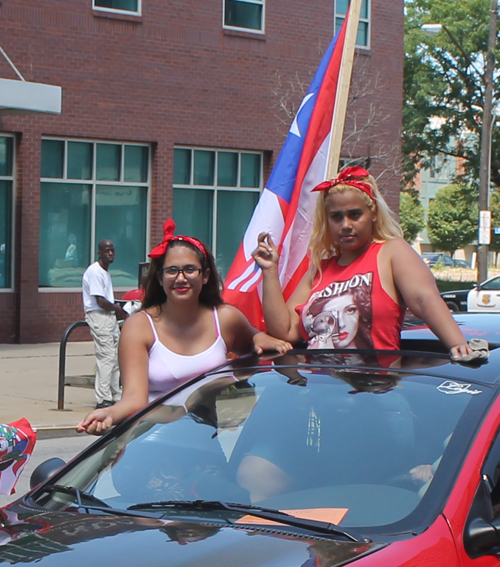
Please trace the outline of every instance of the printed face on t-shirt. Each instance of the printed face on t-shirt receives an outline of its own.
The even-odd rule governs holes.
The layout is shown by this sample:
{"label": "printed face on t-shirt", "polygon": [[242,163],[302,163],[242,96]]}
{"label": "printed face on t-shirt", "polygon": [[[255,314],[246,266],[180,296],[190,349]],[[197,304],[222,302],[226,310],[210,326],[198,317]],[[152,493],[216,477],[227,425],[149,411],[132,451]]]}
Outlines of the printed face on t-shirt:
{"label": "printed face on t-shirt", "polygon": [[310,348],[367,348],[371,346],[371,302],[372,280],[373,274],[371,272],[364,274],[359,274],[346,281],[334,282],[312,296],[302,311],[302,323],[310,338]]}
{"label": "printed face on t-shirt", "polygon": [[337,348],[348,348],[355,347],[355,338],[359,329],[359,309],[352,294],[348,293],[333,298],[326,304],[325,309],[333,314],[337,322],[338,330],[337,336],[332,336],[333,345]]}

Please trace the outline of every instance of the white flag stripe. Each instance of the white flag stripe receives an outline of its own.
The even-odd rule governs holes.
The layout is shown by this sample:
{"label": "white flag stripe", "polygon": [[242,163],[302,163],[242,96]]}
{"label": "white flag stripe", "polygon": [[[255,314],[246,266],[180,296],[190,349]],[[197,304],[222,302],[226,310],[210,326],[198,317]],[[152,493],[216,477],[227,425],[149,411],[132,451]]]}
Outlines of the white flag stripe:
{"label": "white flag stripe", "polygon": [[252,278],[246,283],[241,287],[241,291],[244,292],[248,291],[248,290],[253,284],[257,282],[261,275],[261,270],[259,269],[253,278]]}
{"label": "white flag stripe", "polygon": [[247,268],[242,275],[234,280],[228,285],[227,284],[227,289],[231,289],[231,290],[235,289],[238,285],[252,274],[254,269],[254,265],[252,262]]}
{"label": "white flag stripe", "polygon": [[262,232],[269,232],[271,235],[276,245],[278,245],[281,239],[285,223],[277,195],[265,188],[262,193],[243,238],[243,247],[245,258],[248,261],[251,257],[251,255],[257,246],[257,241],[258,235]]}
{"label": "white flag stripe", "polygon": [[[287,236],[284,241],[283,250],[287,252],[286,260],[283,265],[283,273],[280,273],[280,279],[283,289],[292,278],[296,270],[306,255],[308,250],[314,215],[315,203],[319,193],[312,193],[311,190],[324,180],[325,171],[327,159],[326,151],[329,144],[329,134],[323,142],[320,148],[311,163],[310,167],[305,176],[298,205],[296,216]],[[293,254],[289,254],[290,246],[293,246]]]}

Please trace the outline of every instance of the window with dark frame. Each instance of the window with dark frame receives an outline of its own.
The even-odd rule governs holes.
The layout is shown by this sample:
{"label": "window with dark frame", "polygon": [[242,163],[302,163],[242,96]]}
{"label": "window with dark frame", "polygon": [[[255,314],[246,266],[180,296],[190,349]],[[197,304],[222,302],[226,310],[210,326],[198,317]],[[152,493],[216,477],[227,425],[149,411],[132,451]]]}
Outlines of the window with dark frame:
{"label": "window with dark frame", "polygon": [[254,32],[264,32],[264,7],[265,0],[223,0],[224,4],[223,8],[224,16],[224,27]]}
{"label": "window with dark frame", "polygon": [[0,288],[8,288],[12,287],[12,263],[13,241],[13,203],[14,181],[14,138],[10,136],[0,136]]}
{"label": "window with dark frame", "polygon": [[173,217],[176,223],[178,233],[196,237],[206,244],[213,252],[220,274],[225,277],[235,256],[260,195],[263,185],[263,154],[259,152],[249,152],[233,150],[221,150],[201,148],[176,147],[174,151]]}
{"label": "window with dark frame", "polygon": [[140,14],[141,6],[141,0],[93,0],[93,7],[94,9],[127,13],[134,14]]}
{"label": "window with dark frame", "polygon": [[137,287],[137,265],[146,258],[148,197],[150,184],[150,145],[84,140],[42,139],[39,256],[39,287],[66,288],[81,287],[81,278],[88,265],[97,259],[97,244],[104,239],[112,240],[116,250],[116,256],[110,271],[115,287]]}
{"label": "window with dark frame", "polygon": [[[370,43],[370,0],[363,0],[361,8],[356,45],[359,47],[369,47]],[[344,21],[350,4],[350,0],[334,0],[335,7],[334,22],[334,33],[336,34],[340,29]]]}

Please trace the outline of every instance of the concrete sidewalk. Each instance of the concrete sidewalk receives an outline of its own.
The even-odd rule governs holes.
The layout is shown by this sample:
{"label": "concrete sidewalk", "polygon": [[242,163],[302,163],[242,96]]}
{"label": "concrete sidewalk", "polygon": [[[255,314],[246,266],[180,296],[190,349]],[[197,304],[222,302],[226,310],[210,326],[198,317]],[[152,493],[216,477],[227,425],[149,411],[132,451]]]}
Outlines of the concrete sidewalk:
{"label": "concrete sidewalk", "polygon": [[[0,344],[0,422],[7,423],[25,417],[38,431],[38,439],[72,434],[75,426],[95,405],[94,389],[65,386],[64,410],[57,410],[59,361],[59,343],[49,343],[31,345],[10,345]],[[94,371],[94,343],[90,342],[68,342],[66,352],[66,377],[92,375]]]}

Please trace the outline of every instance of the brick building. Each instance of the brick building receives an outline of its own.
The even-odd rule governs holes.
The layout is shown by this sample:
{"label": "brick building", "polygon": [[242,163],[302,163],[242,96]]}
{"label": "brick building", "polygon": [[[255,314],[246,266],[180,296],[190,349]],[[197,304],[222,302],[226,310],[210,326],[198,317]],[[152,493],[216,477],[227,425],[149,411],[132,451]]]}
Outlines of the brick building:
{"label": "brick building", "polygon": [[[180,232],[193,234],[210,244],[224,273],[230,264],[251,213],[284,140],[278,100],[283,96],[296,104],[301,97],[300,82],[307,85],[347,7],[348,0],[207,0],[4,0],[0,2],[1,46],[27,81],[62,86],[62,113],[50,115],[0,115],[0,343],[58,341],[67,325],[82,318],[81,275],[94,258],[97,244],[103,237],[114,240],[117,255],[111,271],[116,295],[137,285],[137,264],[146,259],[148,249],[160,240],[163,220],[173,215]],[[398,170],[402,108],[403,0],[364,0],[354,75],[356,97],[346,123],[346,157],[367,159],[372,173],[379,176],[390,205],[397,207],[399,188]],[[5,57],[0,57],[0,78],[18,79]],[[78,330],[73,337],[88,338],[85,330]]]}

